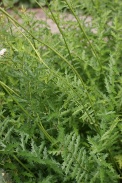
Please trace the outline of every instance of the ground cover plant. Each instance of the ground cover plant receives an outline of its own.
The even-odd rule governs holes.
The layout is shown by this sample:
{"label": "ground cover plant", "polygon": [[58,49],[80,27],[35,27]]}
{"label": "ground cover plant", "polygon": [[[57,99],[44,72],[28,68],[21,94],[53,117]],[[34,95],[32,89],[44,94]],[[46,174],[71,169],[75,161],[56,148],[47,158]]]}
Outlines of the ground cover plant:
{"label": "ground cover plant", "polygon": [[0,20],[0,58],[0,162],[0,166],[4,171],[8,173],[13,182],[36,183],[106,183],[110,182],[115,183],[120,183],[122,179],[122,80],[121,62],[122,56],[122,26],[121,13],[122,5],[121,1],[111,1],[110,4],[103,4],[98,1],[91,1],[91,3],[84,1],[80,5],[80,9],[92,16],[92,21],[86,24],[86,19],[80,19],[81,13],[78,6],[73,6],[73,2],[64,0],[65,4],[77,21],[66,20],[60,17],[60,13],[51,10],[56,10],[58,1],[49,7],[48,14],[56,23],[59,29],[60,34],[52,34],[46,22],[34,20],[34,15],[29,15],[23,7],[19,15],[23,20],[21,24],[11,16],[2,8],[0,8],[1,13]]}

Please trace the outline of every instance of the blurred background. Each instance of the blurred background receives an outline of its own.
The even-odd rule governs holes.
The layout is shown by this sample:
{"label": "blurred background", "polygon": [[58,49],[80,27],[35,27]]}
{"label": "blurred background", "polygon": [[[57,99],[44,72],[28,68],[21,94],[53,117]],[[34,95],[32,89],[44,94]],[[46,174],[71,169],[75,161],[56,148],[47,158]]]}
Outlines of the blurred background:
{"label": "blurred background", "polygon": [[[35,0],[0,0],[0,5],[5,7],[10,8],[14,6],[12,5],[16,6],[20,6],[23,5],[28,8],[29,7],[30,8],[34,8],[38,7],[37,2],[36,4]],[[52,0],[38,0],[38,1],[42,6],[46,6],[47,4],[48,3]]]}

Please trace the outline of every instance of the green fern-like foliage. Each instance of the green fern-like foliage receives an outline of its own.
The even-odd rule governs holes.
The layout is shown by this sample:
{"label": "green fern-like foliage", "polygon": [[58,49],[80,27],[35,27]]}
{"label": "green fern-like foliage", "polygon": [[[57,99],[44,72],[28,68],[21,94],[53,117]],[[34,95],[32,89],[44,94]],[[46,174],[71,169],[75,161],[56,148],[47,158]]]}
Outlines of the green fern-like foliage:
{"label": "green fern-like foliage", "polygon": [[[96,143],[96,147],[94,146],[92,150],[90,147],[90,145],[88,148],[84,148],[81,143],[82,140],[81,140],[80,136],[73,133],[72,133],[69,135],[65,136],[65,139],[64,139],[62,148],[61,153],[63,160],[62,166],[62,170],[64,171],[67,176],[70,175],[70,177],[78,182],[78,183],[83,182],[88,182],[93,183],[93,182],[97,183],[98,181],[102,183],[106,181],[109,181],[116,182],[117,177],[116,173],[113,168],[111,164],[112,163],[107,163],[106,160],[108,157],[107,151],[106,153],[99,152],[101,151],[99,149],[96,153],[95,151],[95,147],[96,149],[98,145]],[[88,142],[88,144],[90,140],[89,138]]]}
{"label": "green fern-like foliage", "polygon": [[[2,15],[0,18],[0,50],[7,48],[5,54],[0,56],[0,163],[0,167],[11,176],[12,181],[16,183],[26,182],[29,183],[46,183],[50,182],[59,183],[120,183],[122,178],[122,162],[121,158],[122,136],[122,81],[121,60],[122,56],[121,51],[122,46],[121,35],[122,26],[121,21],[121,11],[122,5],[121,1],[102,2],[85,0],[81,2],[77,1],[76,2],[64,0],[61,4],[65,8],[70,10],[75,19],[74,22],[63,18],[49,7],[49,15],[57,25],[60,33],[56,34],[52,34],[46,22],[42,21],[36,21],[33,14],[29,14],[22,8],[23,14],[19,13],[20,18],[24,18],[21,25],[5,11],[1,8]],[[87,22],[87,13],[92,16],[92,23]],[[86,16],[80,19],[83,12],[86,12]],[[82,8],[82,13],[78,8]],[[58,4],[58,1],[53,2]],[[63,14],[64,17],[68,14]]]}
{"label": "green fern-like foliage", "polygon": [[[3,121],[4,126],[2,128],[2,136],[4,137],[0,144],[1,146],[0,152],[1,152],[2,163],[4,166],[5,170],[9,169],[9,172],[13,181],[18,182],[24,181],[26,176],[26,181],[31,182],[40,182],[44,182],[55,181],[56,177],[52,176],[51,170],[54,173],[57,173],[59,180],[63,174],[61,170],[60,164],[50,157],[47,149],[43,139],[39,142],[36,138],[32,137],[31,134],[27,128],[27,126],[25,127],[24,125],[24,130],[23,132],[23,127],[19,128],[19,130],[15,127],[13,122],[13,128],[11,128],[6,132],[7,125],[10,125],[9,119],[5,119],[7,120]],[[35,127],[33,127],[32,131],[33,131]],[[5,161],[4,157],[6,157]],[[12,173],[15,172],[15,174]],[[14,122],[16,121],[11,121]],[[46,177],[44,176],[47,175]]]}
{"label": "green fern-like foliage", "polygon": [[120,169],[122,169],[122,155],[121,154],[116,156],[115,157],[115,158],[117,162],[119,165]]}

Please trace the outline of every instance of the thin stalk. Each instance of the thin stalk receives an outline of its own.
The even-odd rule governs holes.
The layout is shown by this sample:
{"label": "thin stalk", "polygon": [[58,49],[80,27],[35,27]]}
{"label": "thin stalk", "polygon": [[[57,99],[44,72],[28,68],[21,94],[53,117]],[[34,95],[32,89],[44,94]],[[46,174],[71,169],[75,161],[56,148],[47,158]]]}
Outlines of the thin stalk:
{"label": "thin stalk", "polygon": [[13,158],[26,170],[31,174],[34,176],[32,172],[20,161],[17,157],[18,156],[13,155]]}
{"label": "thin stalk", "polygon": [[95,5],[94,0],[91,0],[91,1],[93,5],[94,7]]}
{"label": "thin stalk", "polygon": [[11,92],[17,96],[20,97],[19,94],[18,94],[13,90],[1,81],[0,80],[0,84],[3,86],[4,90],[6,88]]}
{"label": "thin stalk", "polygon": [[[16,94],[12,89],[2,82],[0,80],[0,84],[9,95],[9,97],[10,95],[13,100],[14,102],[15,100],[15,102],[27,116],[31,117],[28,113],[22,106],[23,105],[20,105],[16,99],[11,95],[11,92],[15,94],[16,96]],[[18,96],[18,95],[17,94],[17,96]]]}
{"label": "thin stalk", "polygon": [[[35,118],[34,118],[23,108],[21,104],[19,104],[19,102],[14,98],[10,92],[10,91],[14,93],[15,95],[15,92],[2,82],[0,81],[1,86],[2,86],[9,95],[10,97],[11,95],[11,97],[20,108],[26,115],[35,121]],[[38,123],[36,122],[41,130],[49,141],[52,143],[54,140],[54,138],[50,136],[48,132],[46,131],[41,122],[40,121],[40,125],[38,121]]]}
{"label": "thin stalk", "polygon": [[[16,155],[11,156],[21,165],[24,169],[32,175],[34,176],[34,175],[22,162],[18,159]],[[4,153],[2,152],[4,151],[0,150],[1,153]],[[3,166],[2,163],[1,165]]]}
{"label": "thin stalk", "polygon": [[[66,48],[68,51],[69,56],[72,61],[72,57],[69,47],[65,38],[65,36],[59,24],[59,23],[56,18],[49,5],[48,8],[53,18],[53,19],[55,22],[61,34],[65,44]],[[36,2],[41,8],[41,5],[36,1]]]}
{"label": "thin stalk", "polygon": [[102,67],[98,56],[95,49],[94,48],[91,42],[90,41],[90,40],[83,27],[81,24],[81,22],[77,15],[75,13],[71,4],[66,0],[64,0],[67,4],[72,13],[77,21],[78,24],[80,29],[83,33],[86,39],[89,44],[90,47],[93,54],[96,58],[99,64],[101,70],[102,72]]}
{"label": "thin stalk", "polygon": [[[41,122],[41,120],[40,123],[36,121],[36,122],[38,126],[44,134],[52,144],[54,143],[55,139],[49,135],[45,129],[44,128]],[[38,116],[37,118],[40,120],[39,115]]]}

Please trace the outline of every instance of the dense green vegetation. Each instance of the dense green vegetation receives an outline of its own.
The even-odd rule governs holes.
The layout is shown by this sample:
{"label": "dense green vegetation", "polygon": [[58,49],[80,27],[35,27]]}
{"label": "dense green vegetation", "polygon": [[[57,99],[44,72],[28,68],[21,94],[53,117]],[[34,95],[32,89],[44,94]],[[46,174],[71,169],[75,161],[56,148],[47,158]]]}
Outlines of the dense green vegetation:
{"label": "dense green vegetation", "polygon": [[[56,23],[59,28],[60,34],[52,34],[48,25],[43,21],[35,20],[33,14],[28,14],[24,8],[19,15],[24,21],[20,24],[2,8],[0,8],[1,15],[0,22],[0,86],[0,167],[9,173],[13,183],[106,183],[120,183],[122,179],[122,61],[122,2],[118,0],[109,1],[87,0],[72,2],[67,0],[61,1],[52,1],[47,13]],[[66,20],[60,17],[60,13],[50,10],[54,10],[67,9],[75,16],[76,21]],[[86,18],[89,14],[92,18],[91,22],[86,26],[85,19],[80,19],[81,13],[85,13]]]}

